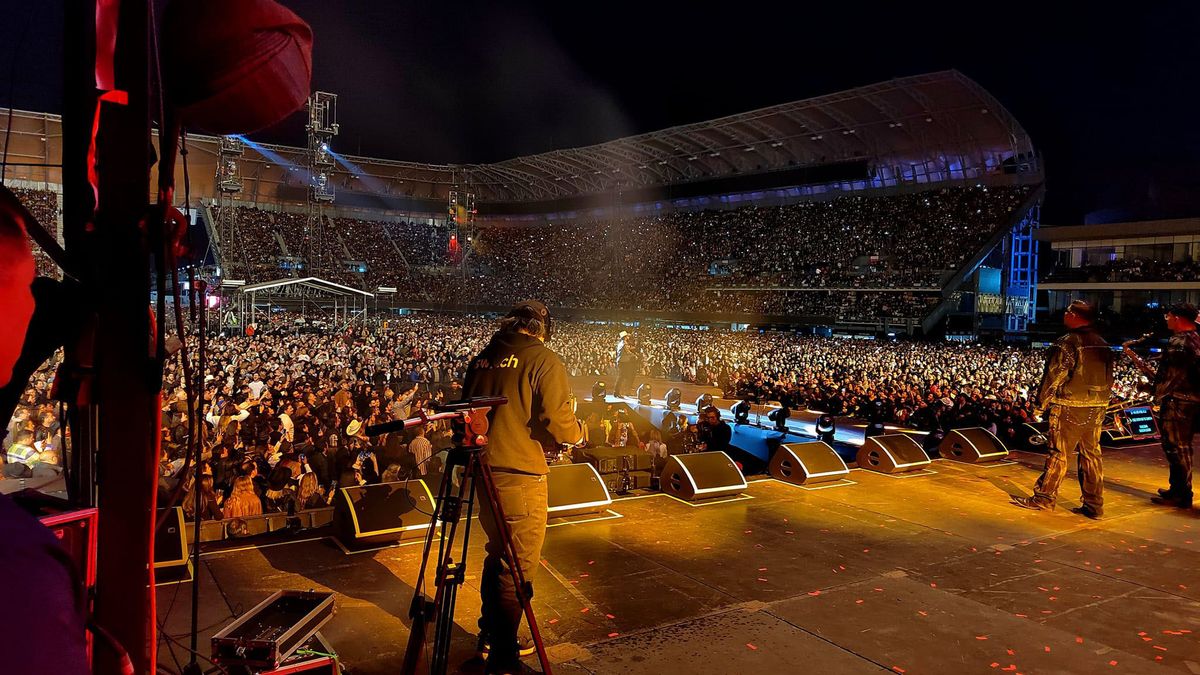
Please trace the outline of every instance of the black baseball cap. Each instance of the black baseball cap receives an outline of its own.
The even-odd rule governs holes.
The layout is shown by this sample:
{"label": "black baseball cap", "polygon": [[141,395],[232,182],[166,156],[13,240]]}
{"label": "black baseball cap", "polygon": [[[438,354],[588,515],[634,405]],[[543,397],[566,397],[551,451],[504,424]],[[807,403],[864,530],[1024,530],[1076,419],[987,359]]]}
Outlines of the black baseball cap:
{"label": "black baseball cap", "polygon": [[1197,307],[1187,302],[1181,302],[1172,305],[1166,309],[1165,313],[1174,315],[1178,317],[1192,322],[1196,322],[1198,315]]}
{"label": "black baseball cap", "polygon": [[526,299],[516,303],[507,315],[509,317],[518,317],[522,316],[535,319],[542,321],[544,328],[544,340],[549,341],[553,334],[553,322],[549,310],[542,302],[535,299]]}
{"label": "black baseball cap", "polygon": [[549,310],[543,303],[535,299],[527,299],[518,302],[513,306],[508,315],[511,316],[525,315],[544,320],[549,317]]}

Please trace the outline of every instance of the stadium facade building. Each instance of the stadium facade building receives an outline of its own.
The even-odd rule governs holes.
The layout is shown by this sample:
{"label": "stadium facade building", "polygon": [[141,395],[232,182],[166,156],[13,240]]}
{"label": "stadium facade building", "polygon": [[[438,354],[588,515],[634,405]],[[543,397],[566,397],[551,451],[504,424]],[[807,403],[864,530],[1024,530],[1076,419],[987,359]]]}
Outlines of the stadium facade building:
{"label": "stadium facade building", "polygon": [[[950,187],[1025,187],[1027,197],[983,238],[980,246],[933,285],[910,290],[937,296],[919,315],[898,320],[880,317],[840,318],[834,315],[703,312],[707,320],[755,323],[800,323],[860,331],[948,332],[970,337],[986,331],[1022,334],[1034,316],[1037,281],[1037,231],[1044,176],[1041,160],[1025,130],[991,94],[957,70],[896,79],[813,98],[577,148],[550,151],[489,164],[427,164],[337,154],[333,138],[324,164],[313,162],[315,149],[193,135],[188,139],[192,197],[204,200],[200,215],[215,254],[214,265],[228,276],[253,284],[278,278],[320,275],[321,267],[363,277],[359,287],[368,290],[368,263],[354,255],[354,243],[340,233],[335,218],[346,218],[429,227],[430,236],[465,249],[442,274],[469,273],[471,235],[495,227],[521,227],[611,218],[649,216],[678,210],[722,210],[834,200],[848,196],[883,197],[937,192]],[[53,192],[62,181],[55,165],[61,155],[60,119],[50,114],[16,112],[13,125],[10,175]],[[272,232],[277,262],[265,277],[245,262],[235,205],[291,215],[309,213],[304,227],[329,240],[315,248],[288,250],[286,232]],[[724,287],[715,277],[706,289],[715,293],[896,292],[895,288]],[[318,180],[323,203],[314,218],[313,196]],[[658,312],[661,319],[687,319],[685,312]],[[407,269],[403,246],[390,242]],[[622,312],[598,312],[618,319]]]}
{"label": "stadium facade building", "polygon": [[1200,218],[1179,219],[1047,227],[1037,233],[1037,239],[1051,247],[1052,264],[1042,283],[1044,298],[1040,312],[1050,316],[1062,312],[1072,299],[1085,298],[1094,301],[1111,312],[1111,320],[1132,333],[1147,332],[1162,327],[1162,310],[1177,302],[1200,303],[1200,223]]}

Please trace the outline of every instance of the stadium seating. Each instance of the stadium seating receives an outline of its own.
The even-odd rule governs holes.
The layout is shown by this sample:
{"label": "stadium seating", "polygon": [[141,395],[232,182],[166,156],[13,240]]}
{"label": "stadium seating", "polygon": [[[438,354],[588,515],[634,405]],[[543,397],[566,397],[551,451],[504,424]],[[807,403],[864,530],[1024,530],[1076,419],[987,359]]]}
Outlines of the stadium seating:
{"label": "stadium seating", "polygon": [[893,196],[852,195],[782,206],[748,206],[730,210],[674,211],[656,215],[536,225],[479,227],[470,245],[466,273],[449,274],[448,231],[428,224],[338,218],[330,220],[320,247],[307,239],[305,215],[284,213],[263,214],[239,207],[240,239],[225,258],[250,261],[252,282],[287,276],[270,258],[280,256],[276,233],[291,257],[320,257],[320,277],[360,288],[397,286],[397,300],[478,305],[506,305],[515,297],[540,297],[553,306],[625,310],[668,310],[826,316],[846,320],[921,318],[937,305],[945,282],[1000,231],[1007,227],[1031,191],[1028,187],[971,187],[935,189]]}

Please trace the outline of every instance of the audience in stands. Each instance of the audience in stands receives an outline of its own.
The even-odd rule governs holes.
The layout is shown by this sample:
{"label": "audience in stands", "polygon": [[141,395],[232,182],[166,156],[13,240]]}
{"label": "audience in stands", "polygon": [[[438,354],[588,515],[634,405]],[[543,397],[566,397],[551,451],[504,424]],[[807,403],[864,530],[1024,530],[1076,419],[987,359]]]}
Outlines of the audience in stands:
{"label": "audience in stands", "polygon": [[[799,314],[858,321],[897,318],[920,319],[938,304],[940,291],[951,275],[1009,225],[1029,193],[1029,188],[975,186],[882,197],[854,195],[773,207],[748,206],[730,210],[674,211],[654,215],[536,225],[478,227],[462,246],[465,269],[451,265],[456,259],[447,228],[421,223],[332,218],[319,228],[302,213],[271,213],[243,207],[233,208],[240,238],[221,250],[233,276],[240,261],[250,282],[310,274],[358,288],[397,287],[396,300],[452,305],[506,305],[515,297],[540,297],[553,306],[631,310],[717,311],[758,314]],[[784,289],[832,289],[818,292],[788,291]]]}
{"label": "audience in stands", "polygon": [[[23,205],[52,237],[57,238],[59,215],[60,211],[59,206],[58,195],[52,191],[21,188],[9,188]],[[34,255],[37,275],[55,278],[61,278],[61,272],[58,267],[31,238],[30,245]]]}
{"label": "audience in stands", "polygon": [[1103,265],[1091,265],[1075,268],[1056,269],[1048,277],[1047,281],[1106,282],[1148,282],[1193,281],[1200,277],[1200,263],[1189,258],[1175,261],[1168,261],[1137,257],[1129,257],[1110,261]]}

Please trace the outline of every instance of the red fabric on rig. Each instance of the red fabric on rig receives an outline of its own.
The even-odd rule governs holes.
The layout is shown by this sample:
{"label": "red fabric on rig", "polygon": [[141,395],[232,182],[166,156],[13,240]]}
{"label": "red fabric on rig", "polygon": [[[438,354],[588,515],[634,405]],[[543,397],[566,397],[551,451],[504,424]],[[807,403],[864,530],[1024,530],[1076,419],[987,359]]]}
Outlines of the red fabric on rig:
{"label": "red fabric on rig", "polygon": [[12,369],[21,353],[29,323],[34,311],[35,304],[31,289],[35,271],[34,260],[26,235],[26,229],[19,216],[19,209],[5,207],[10,199],[13,205],[17,199],[6,189],[0,186],[0,318],[0,378],[0,387],[7,385],[12,377]]}
{"label": "red fabric on rig", "polygon": [[312,32],[309,26],[291,11],[272,0],[175,0],[168,5],[164,19],[164,54],[167,89],[184,125],[218,134],[248,133],[278,122],[303,106],[310,92]]}

